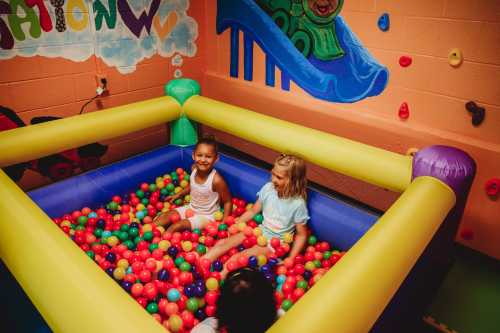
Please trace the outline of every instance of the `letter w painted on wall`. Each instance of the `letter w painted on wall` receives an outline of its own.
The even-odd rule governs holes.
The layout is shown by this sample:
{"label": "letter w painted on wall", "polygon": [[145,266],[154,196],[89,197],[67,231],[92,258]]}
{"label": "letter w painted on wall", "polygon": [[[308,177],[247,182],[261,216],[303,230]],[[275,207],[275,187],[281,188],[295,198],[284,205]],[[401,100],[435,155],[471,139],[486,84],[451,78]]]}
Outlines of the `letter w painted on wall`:
{"label": "letter w painted on wall", "polygon": [[153,0],[150,7],[149,14],[146,14],[146,12],[142,12],[139,18],[136,18],[134,13],[130,7],[126,0],[118,0],[118,9],[125,24],[134,35],[139,38],[143,27],[145,27],[149,35],[152,26],[153,18],[158,10],[161,0]]}

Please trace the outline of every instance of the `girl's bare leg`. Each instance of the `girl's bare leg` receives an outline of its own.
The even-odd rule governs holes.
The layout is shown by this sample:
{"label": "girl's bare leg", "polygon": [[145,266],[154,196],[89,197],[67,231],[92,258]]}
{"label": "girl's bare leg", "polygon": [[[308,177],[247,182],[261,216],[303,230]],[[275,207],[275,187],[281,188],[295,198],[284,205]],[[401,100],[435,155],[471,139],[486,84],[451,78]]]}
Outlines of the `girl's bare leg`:
{"label": "girl's bare leg", "polygon": [[257,256],[262,254],[266,255],[270,253],[272,251],[266,246],[260,246],[257,245],[238,253],[234,255],[228,260],[224,266],[223,270],[221,272],[221,279],[225,279],[228,273],[229,273],[227,269],[227,264],[231,261],[237,261],[240,257],[245,256],[249,257],[252,256]]}
{"label": "girl's bare leg", "polygon": [[191,230],[191,224],[189,220],[185,219],[182,220],[170,225],[166,230],[166,232],[172,233],[180,231],[189,230]]}
{"label": "girl's bare leg", "polygon": [[232,248],[237,246],[242,243],[246,236],[242,233],[239,233],[222,240],[221,240],[204,255],[201,259],[207,259],[211,262],[215,261],[215,260],[228,251]]}
{"label": "girl's bare leg", "polygon": [[179,215],[179,214],[176,210],[172,210],[161,214],[157,216],[153,219],[153,223],[156,223],[154,224],[162,226],[165,228],[169,227],[171,223],[171,219],[170,221],[171,216],[175,215],[175,214]]}

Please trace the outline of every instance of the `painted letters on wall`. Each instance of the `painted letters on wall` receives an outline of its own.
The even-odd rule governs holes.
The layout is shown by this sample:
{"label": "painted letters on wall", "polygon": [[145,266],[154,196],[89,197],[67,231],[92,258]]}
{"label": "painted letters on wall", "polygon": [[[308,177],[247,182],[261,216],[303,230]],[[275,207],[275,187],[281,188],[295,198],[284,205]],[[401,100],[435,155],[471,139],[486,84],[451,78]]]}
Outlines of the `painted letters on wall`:
{"label": "painted letters on wall", "polygon": [[198,35],[198,26],[195,20],[186,14],[190,0],[25,0],[0,0],[0,60],[19,56],[28,57],[36,55],[48,57],[61,57],[77,61],[84,61],[94,54],[99,57],[109,66],[114,66],[122,73],[134,72],[137,63],[156,54],[166,57],[174,55],[177,63],[182,61],[181,56],[194,56],[197,51],[195,41]]}

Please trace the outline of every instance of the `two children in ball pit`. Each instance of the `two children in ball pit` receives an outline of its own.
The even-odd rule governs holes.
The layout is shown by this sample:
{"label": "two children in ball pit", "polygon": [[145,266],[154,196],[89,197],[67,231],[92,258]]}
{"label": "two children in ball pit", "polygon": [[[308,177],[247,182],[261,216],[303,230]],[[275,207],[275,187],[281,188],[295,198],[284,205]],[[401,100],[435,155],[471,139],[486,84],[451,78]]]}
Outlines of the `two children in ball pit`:
{"label": "two children in ball pit", "polygon": [[[209,317],[194,328],[193,332],[216,332],[217,327],[225,327],[229,333],[248,332],[263,332],[275,321],[276,313],[274,295],[272,286],[263,273],[247,268],[249,258],[265,255],[271,258],[282,257],[288,252],[287,260],[292,260],[304,249],[307,238],[307,230],[306,223],[309,218],[306,203],[306,193],[307,183],[305,161],[293,155],[283,154],[277,158],[271,171],[271,181],[265,184],[257,194],[258,200],[237,219],[238,225],[243,225],[262,212],[263,220],[260,229],[262,233],[259,238],[253,237],[254,241],[249,241],[248,237],[255,236],[255,231],[250,227],[217,242],[197,263],[199,270],[207,277],[212,263],[229,251],[244,244],[244,250],[232,254],[219,269],[221,278],[226,280],[217,304],[217,319]],[[188,186],[166,200],[173,201],[189,193],[191,197],[189,204],[161,214],[155,218],[154,222],[167,228],[166,232],[174,232],[189,229],[203,229],[208,225],[214,214],[220,210],[219,201],[224,207],[222,221],[234,221],[231,215],[233,205],[231,195],[225,180],[214,168],[218,158],[217,142],[212,138],[206,137],[199,140],[194,149],[192,156],[194,162]],[[242,319],[236,314],[244,311],[234,311],[239,305],[261,309],[262,315],[259,321]],[[281,241],[293,239],[293,233],[295,238],[291,247]]]}

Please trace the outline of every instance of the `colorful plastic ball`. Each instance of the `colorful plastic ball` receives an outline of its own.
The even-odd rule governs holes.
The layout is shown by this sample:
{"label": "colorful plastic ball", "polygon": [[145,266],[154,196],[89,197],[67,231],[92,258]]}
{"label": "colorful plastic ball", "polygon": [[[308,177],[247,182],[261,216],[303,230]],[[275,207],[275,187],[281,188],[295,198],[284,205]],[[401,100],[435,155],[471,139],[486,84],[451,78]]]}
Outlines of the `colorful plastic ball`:
{"label": "colorful plastic ball", "polygon": [[219,286],[219,282],[215,278],[211,277],[207,279],[205,283],[206,287],[209,291],[214,291],[218,290]]}
{"label": "colorful plastic ball", "polygon": [[177,304],[173,302],[169,302],[169,303],[165,305],[165,309],[164,312],[169,316],[171,316],[178,313],[179,309]]}
{"label": "colorful plastic ball", "polygon": [[267,257],[264,255],[258,255],[257,258],[259,267],[260,266],[265,265],[267,262]]}
{"label": "colorful plastic ball", "polygon": [[114,263],[116,260],[116,254],[112,252],[108,252],[105,257],[105,259],[111,263]]}
{"label": "colorful plastic ball", "polygon": [[304,280],[301,280],[297,281],[296,287],[302,289],[306,290],[308,286],[308,283]]}
{"label": "colorful plastic ball", "polygon": [[195,311],[194,315],[197,319],[201,321],[205,319],[206,317],[206,315],[204,311],[202,310],[204,309],[199,309]]}
{"label": "colorful plastic ball", "polygon": [[253,219],[257,224],[261,224],[263,221],[263,215],[261,214],[256,214],[253,218]]}
{"label": "colorful plastic ball", "polygon": [[183,327],[183,322],[181,318],[181,317],[176,314],[175,314],[171,316],[170,316],[168,320],[170,330],[173,332],[179,332]]}
{"label": "colorful plastic ball", "polygon": [[158,311],[158,305],[154,302],[152,302],[147,305],[146,309],[150,314],[157,313]]}
{"label": "colorful plastic ball", "polygon": [[124,277],[126,273],[125,269],[121,267],[118,267],[114,269],[113,273],[113,277],[117,280],[122,280]]}
{"label": "colorful plastic ball", "polygon": [[195,296],[195,286],[191,284],[184,286],[184,293],[186,296],[191,298]]}
{"label": "colorful plastic ball", "polygon": [[130,292],[132,287],[133,283],[128,281],[123,280],[121,283],[122,288],[128,292]]}
{"label": "colorful plastic ball", "polygon": [[308,244],[311,245],[315,245],[317,243],[317,239],[314,235],[310,235],[312,236],[309,236],[308,240]]}
{"label": "colorful plastic ball", "polygon": [[287,299],[286,299],[282,302],[281,307],[284,311],[288,311],[293,305],[293,302],[291,300]]}
{"label": "colorful plastic ball", "polygon": [[268,242],[266,237],[262,235],[261,235],[257,237],[257,244],[262,247],[263,247],[267,246],[267,242]]}
{"label": "colorful plastic ball", "polygon": [[186,303],[186,309],[191,312],[196,312],[194,311],[198,310],[199,304],[198,306],[198,301],[197,299],[192,297],[193,298],[189,298]]}
{"label": "colorful plastic ball", "polygon": [[222,221],[223,215],[224,214],[220,211],[217,211],[213,214],[214,220],[218,221]]}
{"label": "colorful plastic ball", "polygon": [[180,299],[181,295],[179,291],[178,290],[174,288],[170,288],[167,293],[167,299],[171,302],[176,302]]}
{"label": "colorful plastic ball", "polygon": [[157,279],[161,281],[168,281],[169,277],[169,274],[167,270],[166,269],[162,269],[158,272],[157,277]]}
{"label": "colorful plastic ball", "polygon": [[223,263],[219,260],[217,260],[213,262],[212,265],[213,270],[218,272],[222,271],[223,267]]}
{"label": "colorful plastic ball", "polygon": [[177,247],[172,245],[172,246],[169,247],[167,251],[168,255],[169,255],[173,258],[175,258],[177,255],[179,251]]}

